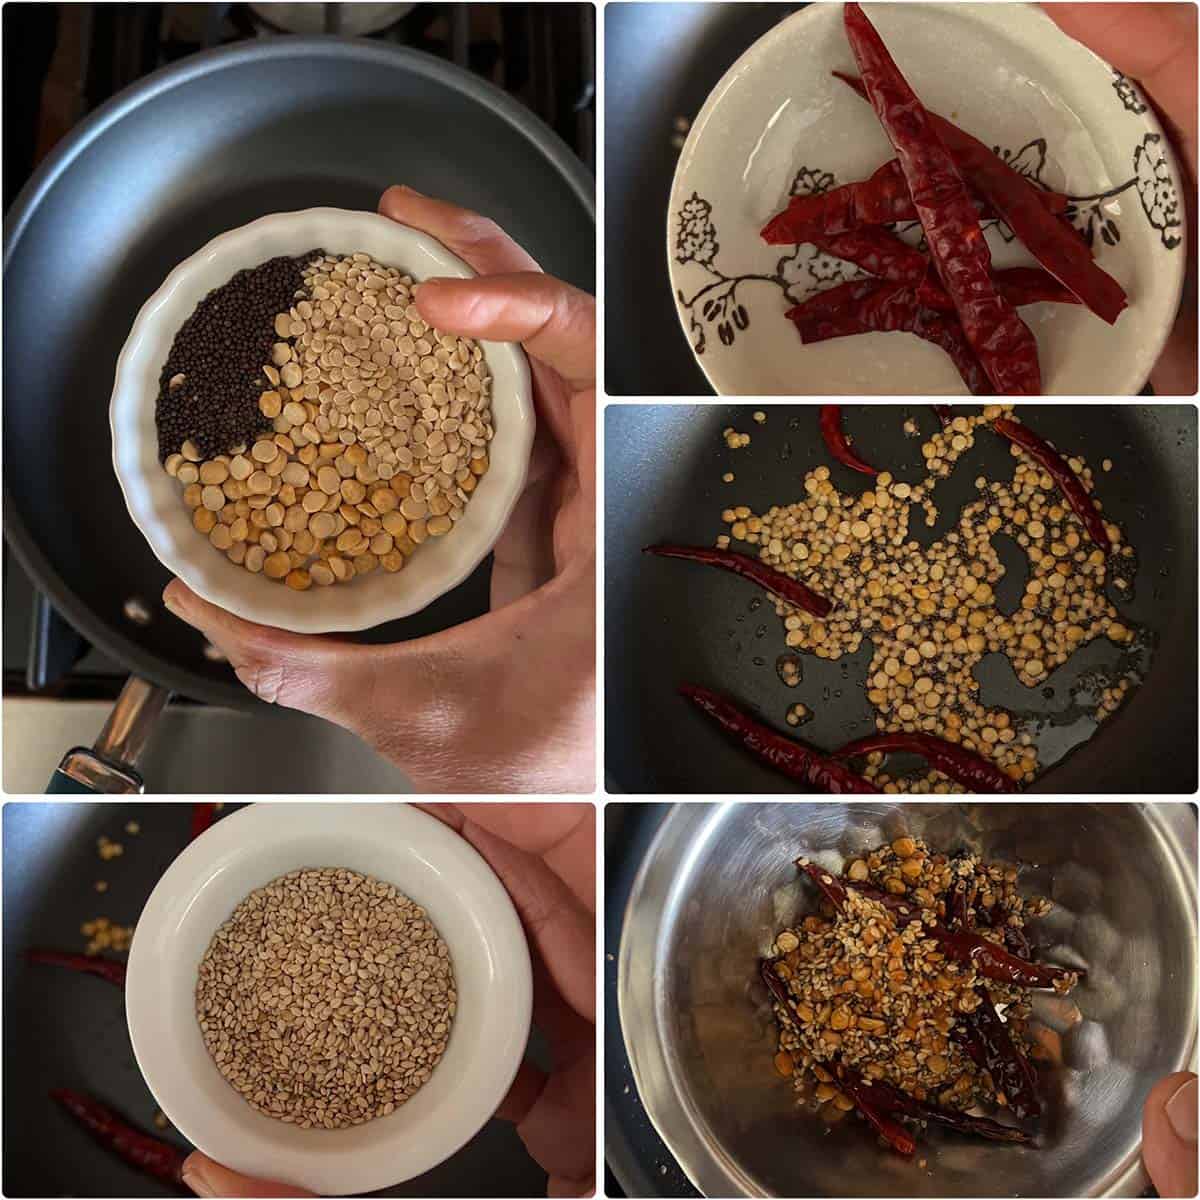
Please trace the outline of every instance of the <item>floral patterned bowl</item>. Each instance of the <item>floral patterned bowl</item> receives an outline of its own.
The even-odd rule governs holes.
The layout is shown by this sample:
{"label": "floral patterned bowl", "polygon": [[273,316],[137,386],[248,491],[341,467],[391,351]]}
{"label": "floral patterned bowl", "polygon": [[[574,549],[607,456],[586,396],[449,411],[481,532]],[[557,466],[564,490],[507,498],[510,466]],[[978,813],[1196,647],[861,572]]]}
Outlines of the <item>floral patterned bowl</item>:
{"label": "floral patterned bowl", "polygon": [[[906,333],[873,333],[805,346],[784,314],[791,305],[862,272],[808,246],[767,246],[758,231],[793,195],[818,193],[868,175],[894,154],[871,108],[830,72],[856,70],[837,3],[816,3],[787,18],[748,49],[710,93],[681,152],[671,194],[668,227],[669,271],[680,319],[703,371],[719,394],[963,394],[966,388],[944,352]],[[1137,86],[1064,34],[1036,6],[1024,4],[889,3],[868,5],[868,13],[903,71],[926,105],[987,143],[1023,174],[1071,197],[1067,216],[1088,240],[1097,262],[1125,288],[1130,304],[1113,327],[1078,305],[1037,304],[1021,311],[1037,339],[1046,394],[1127,395],[1140,391],[1161,350],[1180,305],[1185,263],[1182,178],[1165,134]],[[992,219],[983,225],[997,267],[1037,265],[1004,223]],[[916,244],[921,226],[912,221],[895,227],[902,238]]]}

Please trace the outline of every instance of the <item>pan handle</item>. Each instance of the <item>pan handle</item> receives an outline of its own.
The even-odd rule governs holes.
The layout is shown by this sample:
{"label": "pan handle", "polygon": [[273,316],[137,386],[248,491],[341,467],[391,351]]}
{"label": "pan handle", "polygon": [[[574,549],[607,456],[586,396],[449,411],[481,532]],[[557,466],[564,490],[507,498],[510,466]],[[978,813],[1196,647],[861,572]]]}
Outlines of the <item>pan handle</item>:
{"label": "pan handle", "polygon": [[171,692],[132,675],[123,688],[94,746],[74,748],[65,755],[47,785],[46,794],[139,794],[144,791],[144,783],[136,767],[156,722],[170,698]]}

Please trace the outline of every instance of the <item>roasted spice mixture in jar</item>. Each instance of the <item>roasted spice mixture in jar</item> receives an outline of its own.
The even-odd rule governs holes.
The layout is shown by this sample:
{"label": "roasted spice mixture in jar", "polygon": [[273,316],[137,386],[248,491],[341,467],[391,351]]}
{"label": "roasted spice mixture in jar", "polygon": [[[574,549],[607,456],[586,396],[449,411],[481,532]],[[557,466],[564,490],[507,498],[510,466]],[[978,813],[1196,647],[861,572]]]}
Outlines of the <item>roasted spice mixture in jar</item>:
{"label": "roasted spice mixture in jar", "polygon": [[413,300],[413,279],[360,253],[341,257],[316,250],[296,258],[277,258],[244,271],[206,297],[180,329],[163,370],[156,412],[162,466],[179,483],[195,529],[236,565],[300,591],[346,582],[375,571],[398,572],[423,542],[450,534],[487,469],[493,435],[490,373],[478,342],[437,331],[422,320]]}
{"label": "roasted spice mixture in jar", "polygon": [[[792,1081],[803,1103],[833,1123],[857,1106],[847,1079],[889,1085],[916,1100],[950,1110],[950,1114],[981,1110],[1015,1119],[1036,1118],[1040,1109],[1029,1070],[1020,1072],[1030,1084],[1019,1096],[1004,1093],[1005,1075],[977,1062],[967,1030],[985,1005],[999,1013],[1014,1047],[1014,1070],[1029,1057],[1055,1059],[1055,1034],[1032,1023],[1029,988],[1005,981],[975,960],[951,955],[934,932],[961,929],[1034,967],[1028,921],[1047,915],[1052,906],[1047,899],[1020,895],[1017,867],[984,861],[976,854],[948,855],[934,851],[922,840],[905,836],[848,862],[840,875],[798,859],[800,867],[827,889],[819,911],[776,933],[770,956],[761,966],[778,982],[769,982],[779,1034],[775,1070]],[[1053,974],[1052,988],[1065,998],[1083,971],[1042,966]],[[1024,1140],[1018,1131],[988,1130],[998,1140]],[[829,887],[845,895],[840,905],[829,901]]]}

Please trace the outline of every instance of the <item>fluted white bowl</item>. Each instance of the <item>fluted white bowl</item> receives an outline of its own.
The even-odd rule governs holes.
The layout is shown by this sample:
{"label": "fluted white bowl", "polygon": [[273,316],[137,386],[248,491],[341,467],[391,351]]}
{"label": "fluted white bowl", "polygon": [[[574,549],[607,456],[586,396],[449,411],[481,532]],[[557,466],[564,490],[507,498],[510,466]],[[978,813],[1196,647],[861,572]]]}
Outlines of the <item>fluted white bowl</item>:
{"label": "fluted white bowl", "polygon": [[467,577],[495,545],[524,487],[535,425],[529,364],[519,344],[480,342],[493,380],[492,406],[495,435],[489,449],[490,465],[453,530],[442,538],[427,540],[398,573],[375,572],[342,585],[300,592],[271,582],[231,562],[194,529],[177,482],[166,473],[158,459],[155,407],[160,373],[178,329],[205,296],[241,270],[280,255],[299,255],[317,246],[338,254],[363,252],[420,280],[435,276],[471,278],[476,272],[431,237],[374,213],[315,207],[304,211],[272,214],[218,236],[175,268],[139,312],[118,360],[110,408],[114,468],[132,519],[164,566],[203,598],[243,618],[296,632],[313,633],[361,630],[418,612]]}
{"label": "fluted white bowl", "polygon": [[[474,847],[438,820],[406,804],[257,804],[224,818],[190,844],[166,870],[140,914],[130,951],[126,989],[127,1022],[137,1064],[164,1115],[195,1147],[234,1170],[327,1194],[347,1196],[374,1191],[424,1173],[458,1150],[489,1120],[511,1085],[526,1048],[531,1021],[531,968],[525,934],[506,890]],[[303,1129],[254,1111],[221,1075],[204,1044],[194,1008],[199,965],[215,931],[249,893],[293,869],[325,866],[352,869],[390,883],[425,909],[450,951],[458,1000],[448,1045],[427,1083],[390,1115],[341,1130]]]}

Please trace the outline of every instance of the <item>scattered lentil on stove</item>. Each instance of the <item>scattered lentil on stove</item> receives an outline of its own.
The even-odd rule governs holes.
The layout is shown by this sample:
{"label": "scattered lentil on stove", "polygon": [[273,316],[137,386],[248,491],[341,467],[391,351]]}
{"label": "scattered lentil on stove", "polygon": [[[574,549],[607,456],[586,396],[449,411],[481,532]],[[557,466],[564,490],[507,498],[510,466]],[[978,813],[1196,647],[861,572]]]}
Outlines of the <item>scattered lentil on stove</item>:
{"label": "scattered lentil on stove", "polygon": [[106,917],[98,917],[81,924],[80,931],[88,940],[84,952],[91,956],[97,955],[104,951],[124,952],[129,950],[134,930],[134,926],[123,926],[112,921]]}
{"label": "scattered lentil on stove", "polygon": [[303,1128],[339,1129],[390,1114],[429,1080],[448,1043],[457,1002],[453,969],[447,946],[422,909],[391,885],[345,868],[305,868],[283,875],[247,896],[215,934],[199,966],[195,1010],[205,1044],[223,1077],[257,1111]]}

